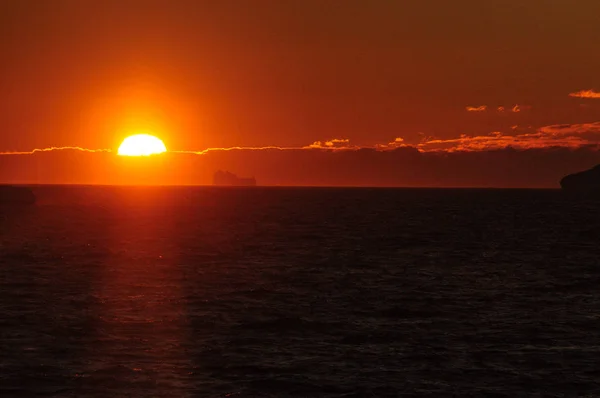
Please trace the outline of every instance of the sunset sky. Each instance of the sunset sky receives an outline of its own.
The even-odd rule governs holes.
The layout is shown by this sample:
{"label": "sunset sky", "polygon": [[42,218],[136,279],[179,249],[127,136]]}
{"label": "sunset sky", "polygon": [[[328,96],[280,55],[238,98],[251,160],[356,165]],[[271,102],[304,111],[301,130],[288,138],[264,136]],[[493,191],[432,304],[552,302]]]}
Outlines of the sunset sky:
{"label": "sunset sky", "polygon": [[422,151],[486,151],[506,148],[587,147],[600,143],[600,2],[596,0],[532,0],[524,1],[466,0],[374,1],[258,0],[206,1],[198,0],[1,0],[0,5],[0,94],[0,152],[24,152],[42,148],[72,146],[87,149],[115,149],[126,136],[138,132],[150,132],[162,138],[170,151],[202,151],[208,148],[259,147],[303,148],[313,146],[388,149],[410,146]]}

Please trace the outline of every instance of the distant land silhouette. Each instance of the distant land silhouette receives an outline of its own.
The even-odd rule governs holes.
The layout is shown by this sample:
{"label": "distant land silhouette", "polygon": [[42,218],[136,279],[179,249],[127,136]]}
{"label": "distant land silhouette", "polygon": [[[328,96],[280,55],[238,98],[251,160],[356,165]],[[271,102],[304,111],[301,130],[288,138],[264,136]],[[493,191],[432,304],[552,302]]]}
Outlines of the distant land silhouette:
{"label": "distant land silhouette", "polygon": [[570,191],[600,192],[600,165],[596,165],[596,166],[588,170],[568,175],[561,179],[560,184],[562,189]]}
{"label": "distant land silhouette", "polygon": [[36,203],[36,198],[32,191],[29,188],[6,185],[0,185],[0,204],[25,204],[30,205]]}
{"label": "distant land silhouette", "polygon": [[521,150],[509,149],[473,152],[421,152],[413,148],[400,148],[383,152],[373,149],[343,150],[338,151],[315,149],[282,150],[278,149],[212,151],[202,154],[169,152],[159,156],[143,157],[125,157],[106,152],[87,152],[76,150],[59,150],[18,155],[0,155],[0,184],[26,185],[49,184],[121,185],[212,185],[216,170],[227,170],[245,177],[256,176],[258,185],[281,186],[364,186],[399,187],[558,188],[560,179],[568,174],[588,169],[600,163],[600,151],[589,148],[574,149],[562,148]]}
{"label": "distant land silhouette", "polygon": [[222,186],[256,186],[256,180],[254,177],[246,178],[241,178],[231,172],[227,171],[218,170],[213,177],[213,185]]}

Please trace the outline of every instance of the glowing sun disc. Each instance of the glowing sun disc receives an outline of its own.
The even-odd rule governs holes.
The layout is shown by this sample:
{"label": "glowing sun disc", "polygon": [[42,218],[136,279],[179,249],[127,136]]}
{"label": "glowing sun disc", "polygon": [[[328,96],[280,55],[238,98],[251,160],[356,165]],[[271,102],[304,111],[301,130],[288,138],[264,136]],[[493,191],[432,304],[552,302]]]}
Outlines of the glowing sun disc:
{"label": "glowing sun disc", "polygon": [[125,156],[146,156],[163,153],[167,151],[163,141],[156,137],[148,134],[137,134],[125,138],[118,149],[118,155]]}

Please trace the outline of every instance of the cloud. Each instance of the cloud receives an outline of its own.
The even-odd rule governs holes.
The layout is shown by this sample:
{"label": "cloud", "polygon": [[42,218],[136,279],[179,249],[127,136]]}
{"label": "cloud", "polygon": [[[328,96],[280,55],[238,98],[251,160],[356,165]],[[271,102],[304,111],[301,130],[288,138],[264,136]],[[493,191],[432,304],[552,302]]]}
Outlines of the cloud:
{"label": "cloud", "polygon": [[336,138],[325,141],[316,141],[309,145],[303,148],[309,149],[307,148],[326,149],[348,149],[352,147],[349,144],[349,139],[341,138]]}
{"label": "cloud", "polygon": [[273,146],[251,147],[243,147],[238,146],[234,147],[213,147],[202,150],[197,151],[179,150],[167,151],[170,153],[189,154],[198,155],[202,155],[206,154],[210,152],[221,151],[226,151],[249,150],[253,151],[260,150],[281,150],[300,149],[298,148],[293,148]]}
{"label": "cloud", "polygon": [[[217,170],[227,170],[244,177],[254,176],[260,185],[347,186],[469,187],[558,187],[558,181],[566,174],[591,167],[600,161],[600,151],[588,146],[578,148],[564,147],[498,148],[515,140],[498,132],[487,136],[469,137],[465,136],[452,140],[429,142],[427,150],[406,145],[395,148],[362,148],[347,150],[324,150],[317,148],[245,148],[211,150],[200,156],[191,152],[169,152],[153,157],[119,157],[115,153],[57,150],[10,156],[0,156],[0,182],[5,183],[48,184],[122,184],[196,185],[211,184],[213,173]],[[94,194],[83,197],[72,195],[52,196],[38,195],[40,205],[60,201],[84,200],[87,204],[95,201],[101,204],[106,195],[119,194],[115,191],[99,195]],[[548,133],[533,132],[539,136],[556,134],[563,136],[580,128],[572,127],[550,127]],[[432,145],[442,143],[468,150],[442,151],[430,150]],[[193,195],[168,194],[168,200],[180,202],[195,200]],[[403,140],[393,140],[390,144],[405,145]],[[154,200],[152,195],[143,200]]]}
{"label": "cloud", "polygon": [[512,128],[505,132],[461,136],[449,139],[432,137],[422,134],[419,143],[407,143],[403,137],[397,137],[387,143],[364,147],[352,145],[349,139],[339,138],[316,142],[304,147],[280,147],[276,146],[213,148],[196,151],[174,151],[148,158],[128,158],[117,156],[108,149],[92,150],[78,147],[46,148],[17,153],[9,152],[0,157],[0,183],[61,184],[164,184],[169,185],[210,184],[213,172],[220,169],[229,170],[241,176],[255,176],[261,185],[365,185],[388,186],[461,186],[544,187],[555,186],[562,175],[600,163],[600,122],[550,125],[537,128],[525,125]]}
{"label": "cloud", "polygon": [[[496,111],[502,113],[508,111],[508,112],[517,113],[522,112],[520,111],[531,109],[531,107],[532,106],[515,104],[515,105],[511,107],[499,106],[495,108]],[[482,105],[478,107],[467,106],[465,109],[469,112],[486,112],[488,109],[487,105]]]}
{"label": "cloud", "polygon": [[482,106],[475,107],[471,106],[467,106],[466,109],[469,112],[483,112],[487,110],[487,106],[485,105],[480,105]]}
{"label": "cloud", "polygon": [[593,123],[575,124],[561,124],[545,126],[538,129],[545,133],[555,135],[578,135],[586,133],[600,133],[600,122],[591,122]]}
{"label": "cloud", "polygon": [[378,150],[389,150],[398,148],[413,147],[415,147],[414,146],[407,144],[403,138],[401,137],[397,137],[392,141],[388,143],[384,144],[377,144],[373,147]]}
{"label": "cloud", "polygon": [[[195,151],[168,151],[174,153],[196,155],[204,155],[214,152],[247,151],[284,151],[307,150],[346,151],[369,149],[381,151],[387,151],[402,148],[413,148],[423,152],[487,151],[501,149],[509,147],[521,149],[556,147],[576,148],[600,145],[600,122],[593,123],[549,125],[535,129],[531,126],[523,126],[513,125],[510,129],[510,133],[496,131],[488,134],[472,135],[463,134],[458,137],[446,139],[428,136],[421,134],[421,139],[416,143],[407,143],[403,137],[397,137],[390,142],[363,147],[350,144],[350,140],[346,138],[337,138],[321,141],[316,141],[306,146],[298,147],[263,146],[259,147],[216,147]],[[0,152],[0,155],[27,155],[63,151],[98,153],[111,153],[111,149],[89,149],[78,147],[52,147],[22,152]]]}
{"label": "cloud", "polygon": [[600,93],[593,90],[594,89],[591,89],[587,90],[583,90],[569,94],[570,97],[584,98],[591,99],[600,99]]}
{"label": "cloud", "polygon": [[[418,149],[425,152],[430,151],[443,151],[447,152],[466,151],[485,151],[501,149],[509,147],[520,149],[559,147],[571,148],[590,147],[598,147],[600,143],[600,121],[595,123],[556,125],[545,126],[535,130],[531,129],[517,135],[508,135],[501,132],[494,132],[489,134],[473,136],[465,135],[451,139],[428,139],[417,145]],[[518,130],[514,127],[513,131]]]}
{"label": "cloud", "polygon": [[528,105],[524,105],[516,104],[514,106],[510,107],[500,106],[496,108],[497,111],[501,113],[507,112],[518,113],[522,112],[522,111],[531,109],[532,107]]}
{"label": "cloud", "polygon": [[65,147],[59,147],[37,148],[30,151],[10,151],[0,152],[0,155],[22,155],[33,154],[39,152],[67,151],[71,150],[75,151],[95,153],[96,152],[113,152],[109,149],[89,149],[80,147],[68,146]]}
{"label": "cloud", "polygon": [[595,123],[555,125],[546,126],[535,129],[531,126],[523,126],[513,125],[510,129],[510,133],[494,132],[488,134],[472,135],[464,134],[456,138],[445,139],[422,135],[418,143],[407,143],[403,137],[397,137],[388,143],[376,144],[372,146],[362,147],[351,145],[349,139],[332,139],[324,141],[316,141],[309,145],[301,147],[279,147],[273,146],[255,147],[210,148],[200,151],[184,151],[180,153],[206,154],[211,152],[236,150],[243,151],[272,150],[284,151],[303,150],[353,151],[363,149],[370,149],[380,151],[388,151],[403,148],[412,148],[422,152],[468,152],[498,150],[507,148],[524,149],[559,147],[567,148],[596,147],[600,145],[600,121]]}

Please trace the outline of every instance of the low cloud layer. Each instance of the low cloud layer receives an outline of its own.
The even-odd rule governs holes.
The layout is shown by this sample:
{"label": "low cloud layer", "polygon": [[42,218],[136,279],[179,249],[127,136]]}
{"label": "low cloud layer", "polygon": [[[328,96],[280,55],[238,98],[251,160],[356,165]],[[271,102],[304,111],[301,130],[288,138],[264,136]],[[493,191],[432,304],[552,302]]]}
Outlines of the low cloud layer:
{"label": "low cloud layer", "polygon": [[[397,137],[388,143],[376,144],[372,146],[360,146],[352,144],[349,138],[335,138],[317,141],[303,147],[280,147],[276,146],[246,147],[208,148],[197,151],[170,151],[173,153],[203,155],[213,152],[243,150],[248,151],[283,150],[348,150],[371,149],[382,151],[404,148],[413,148],[421,152],[461,152],[484,151],[503,149],[510,147],[517,149],[548,148],[553,147],[577,148],[584,147],[600,147],[600,122],[578,124],[565,124],[544,126],[536,129],[530,126],[524,127],[517,125],[511,126],[510,133],[498,132],[474,136],[464,134],[456,138],[446,139],[424,136],[417,142],[408,142],[402,137]],[[23,152],[0,152],[0,155],[29,155],[41,152],[68,151],[75,151],[93,153],[111,153],[111,149],[89,149],[78,147],[52,147]]]}
{"label": "low cloud layer", "polygon": [[508,148],[479,151],[437,151],[423,152],[414,147],[406,146],[384,150],[365,148],[349,150],[301,149],[244,149],[212,150],[200,155],[193,153],[167,153],[155,156],[134,158],[122,157],[106,152],[85,152],[69,149],[22,155],[0,156],[0,181],[5,183],[46,184],[111,184],[204,185],[211,185],[214,171],[227,170],[243,177],[255,176],[259,185],[338,186],[469,187],[557,188],[561,177],[569,173],[589,168],[600,162],[600,151],[590,147],[572,148],[561,147],[521,149]]}
{"label": "low cloud layer", "polygon": [[430,139],[422,142],[416,146],[422,151],[446,151],[450,152],[463,151],[483,151],[501,149],[509,147],[520,149],[545,148],[552,147],[578,148],[583,147],[597,147],[600,143],[600,122],[593,123],[545,126],[536,130],[526,128],[519,134],[513,134],[519,132],[518,126],[513,127],[512,135],[499,132],[495,132],[486,135],[472,136],[464,135],[454,139]]}
{"label": "low cloud layer", "polygon": [[199,151],[175,151],[151,157],[121,157],[107,149],[94,150],[76,147],[36,149],[28,152],[12,152],[0,154],[0,183],[53,184],[140,184],[197,185],[211,184],[215,170],[229,170],[241,176],[255,176],[261,185],[369,186],[478,187],[558,187],[558,181],[566,174],[591,167],[600,162],[600,121],[596,123],[552,125],[539,128],[512,126],[510,133],[496,132],[490,134],[444,139],[423,136],[419,142],[408,142],[399,136],[389,142],[368,147],[358,147],[345,137],[317,141],[304,147],[290,148],[269,146],[256,147],[209,148]]}
{"label": "low cloud layer", "polygon": [[[388,150],[406,147],[411,147],[423,152],[460,152],[485,151],[503,149],[510,147],[517,149],[525,149],[559,147],[569,148],[596,147],[600,146],[600,122],[593,123],[554,125],[546,126],[536,129],[529,127],[512,126],[510,134],[501,132],[493,132],[489,134],[473,136],[464,134],[457,138],[447,139],[440,139],[433,137],[423,137],[420,142],[409,144],[401,136],[386,144],[377,144],[373,148],[379,150]],[[334,139],[322,142],[318,141],[305,148],[336,149],[359,149],[347,139]]]}

